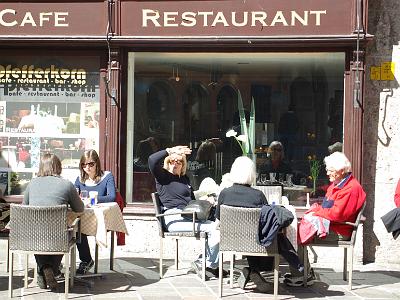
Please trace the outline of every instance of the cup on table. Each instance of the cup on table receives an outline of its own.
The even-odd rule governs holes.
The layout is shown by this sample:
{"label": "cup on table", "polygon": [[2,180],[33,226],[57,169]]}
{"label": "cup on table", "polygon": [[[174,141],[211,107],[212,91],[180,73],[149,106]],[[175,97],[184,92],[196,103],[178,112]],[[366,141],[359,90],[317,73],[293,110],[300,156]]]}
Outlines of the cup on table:
{"label": "cup on table", "polygon": [[269,173],[271,183],[272,182],[276,182],[276,173],[275,172],[271,172],[272,173]]}
{"label": "cup on table", "polygon": [[98,192],[96,191],[90,191],[89,193],[89,197],[91,202],[89,203],[92,205],[96,205],[98,202],[97,197],[98,199]]}

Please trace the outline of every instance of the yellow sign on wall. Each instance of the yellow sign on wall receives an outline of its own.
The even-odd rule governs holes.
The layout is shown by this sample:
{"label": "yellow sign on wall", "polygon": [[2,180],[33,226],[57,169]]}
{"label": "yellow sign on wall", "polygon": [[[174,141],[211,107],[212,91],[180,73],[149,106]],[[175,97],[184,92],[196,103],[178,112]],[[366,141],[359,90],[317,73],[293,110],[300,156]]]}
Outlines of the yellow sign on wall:
{"label": "yellow sign on wall", "polygon": [[373,80],[382,80],[389,81],[394,80],[395,64],[394,62],[384,62],[379,66],[371,66],[370,69],[370,79]]}
{"label": "yellow sign on wall", "polygon": [[381,68],[379,67],[372,66],[370,69],[370,79],[373,80],[380,80],[381,78]]}
{"label": "yellow sign on wall", "polygon": [[395,63],[393,62],[383,62],[381,65],[381,80],[394,80]]}

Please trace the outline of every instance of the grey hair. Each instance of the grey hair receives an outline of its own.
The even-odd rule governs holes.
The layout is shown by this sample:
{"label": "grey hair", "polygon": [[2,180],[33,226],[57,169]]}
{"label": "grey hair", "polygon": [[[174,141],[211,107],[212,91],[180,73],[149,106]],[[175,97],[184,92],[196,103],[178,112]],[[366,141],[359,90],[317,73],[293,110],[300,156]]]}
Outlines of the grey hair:
{"label": "grey hair", "polygon": [[324,162],[326,166],[327,169],[332,169],[337,171],[342,170],[347,173],[352,171],[351,170],[351,164],[347,157],[346,157],[344,153],[340,152],[335,152],[330,155],[324,158]]}
{"label": "grey hair", "polygon": [[236,158],[232,165],[230,173],[230,180],[234,183],[241,184],[245,184],[252,185],[255,180],[256,175],[255,166],[254,162],[249,158],[245,156],[241,156]]}

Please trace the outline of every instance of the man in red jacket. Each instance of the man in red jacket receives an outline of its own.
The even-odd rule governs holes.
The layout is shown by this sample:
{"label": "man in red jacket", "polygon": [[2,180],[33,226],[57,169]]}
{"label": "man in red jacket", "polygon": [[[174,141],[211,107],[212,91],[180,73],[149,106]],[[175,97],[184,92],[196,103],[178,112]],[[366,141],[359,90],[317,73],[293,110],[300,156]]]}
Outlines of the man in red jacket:
{"label": "man in red jacket", "polygon": [[397,184],[396,190],[395,191],[394,200],[396,207],[400,207],[400,178]]}
{"label": "man in red jacket", "polygon": [[[331,183],[327,190],[323,203],[320,205],[313,205],[307,213],[311,213],[315,216],[324,218],[330,221],[329,232],[325,239],[330,241],[345,240],[349,240],[353,229],[350,225],[339,224],[334,222],[355,222],[356,218],[366,199],[366,194],[358,181],[351,175],[351,164],[347,157],[342,152],[335,152],[324,159],[327,174]],[[294,269],[291,269],[291,274],[283,281],[290,286],[301,286],[303,283],[303,275]],[[314,278],[312,269],[308,281],[308,285],[312,285]],[[298,251],[299,257],[303,258],[303,248],[299,246]]]}

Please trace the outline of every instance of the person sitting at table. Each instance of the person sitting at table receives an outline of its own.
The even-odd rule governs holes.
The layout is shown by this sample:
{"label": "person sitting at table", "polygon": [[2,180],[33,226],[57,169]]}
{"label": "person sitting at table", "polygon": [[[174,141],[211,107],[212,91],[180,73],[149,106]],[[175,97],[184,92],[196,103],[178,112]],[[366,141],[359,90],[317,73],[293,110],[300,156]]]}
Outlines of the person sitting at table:
{"label": "person sitting at table", "polygon": [[[81,157],[79,166],[80,172],[80,176],[78,176],[75,182],[75,187],[80,191],[78,192],[85,190],[89,192],[94,191],[98,192],[97,203],[115,202],[116,198],[116,191],[114,178],[111,172],[102,170],[99,157],[96,151],[94,149],[85,151]],[[77,246],[81,262],[76,272],[82,275],[86,273],[95,265],[91,255],[87,237],[85,234],[81,234],[81,243],[77,243]]]}
{"label": "person sitting at table", "polygon": [[[39,166],[39,170],[36,178],[32,179],[25,190],[22,204],[26,205],[45,206],[50,206],[67,204],[74,212],[83,212],[84,206],[73,184],[69,181],[60,177],[62,170],[61,160],[55,155],[50,153],[46,153],[42,155]],[[35,255],[35,259],[37,263],[38,274],[37,281],[39,287],[45,289],[49,286],[51,290],[57,290],[57,282],[54,276],[60,273],[59,268],[63,255]]]}
{"label": "person sitting at table", "polygon": [[[263,192],[253,188],[251,186],[256,176],[254,162],[249,158],[244,156],[240,156],[233,162],[229,175],[233,185],[222,190],[219,195],[215,215],[216,219],[220,220],[220,206],[225,205],[238,207],[255,208],[260,208],[266,205],[271,209],[278,207],[268,206],[268,202]],[[244,267],[238,280],[240,288],[244,289],[249,280],[253,281],[257,290],[264,293],[273,291],[273,285],[264,279],[260,272],[265,271],[271,271],[273,268],[273,257],[247,256],[247,259],[249,267]],[[277,233],[277,237],[279,253],[293,266],[300,270],[304,268],[299,259],[295,250],[283,233]]]}
{"label": "person sitting at table", "polygon": [[[165,149],[152,154],[149,158],[149,167],[156,180],[156,189],[159,195],[160,200],[164,208],[164,213],[174,213],[181,212],[191,200],[195,199],[191,185],[188,176],[186,175],[187,165],[186,155],[191,154],[191,150],[186,146],[176,146],[174,147]],[[196,228],[200,231],[207,232],[208,236],[206,248],[207,255],[206,260],[206,271],[216,277],[219,275],[218,265],[219,251],[219,233],[216,222],[208,220],[206,221],[196,221]],[[192,231],[193,227],[192,221],[184,218],[179,214],[169,215],[165,216],[165,224],[169,232],[186,231]],[[200,276],[201,272],[201,257],[192,263],[193,270]],[[163,159],[163,166],[159,165]]]}
{"label": "person sitting at table", "polygon": [[[366,195],[361,185],[353,176],[351,172],[351,164],[347,157],[342,152],[335,152],[325,158],[324,162],[326,166],[326,172],[331,183],[327,190],[325,197],[322,204],[315,204],[305,213],[324,218],[330,221],[329,232],[324,239],[328,241],[350,240],[353,228],[349,225],[340,224],[334,222],[355,222],[356,218],[366,199]],[[290,273],[286,274],[284,282],[290,286],[299,286],[303,285],[303,274],[294,268],[290,268]],[[315,279],[314,271],[308,266],[309,273],[307,277],[307,285],[312,285]],[[303,255],[304,251],[303,246],[299,245],[298,252],[300,259],[303,260]],[[299,230],[302,230],[300,225]]]}
{"label": "person sitting at table", "polygon": [[277,175],[282,174],[289,174],[293,172],[290,166],[284,159],[284,149],[282,143],[278,141],[274,141],[269,145],[269,149],[268,151],[269,157],[266,162],[260,166],[259,174],[267,174],[268,178],[270,173],[276,173]]}

